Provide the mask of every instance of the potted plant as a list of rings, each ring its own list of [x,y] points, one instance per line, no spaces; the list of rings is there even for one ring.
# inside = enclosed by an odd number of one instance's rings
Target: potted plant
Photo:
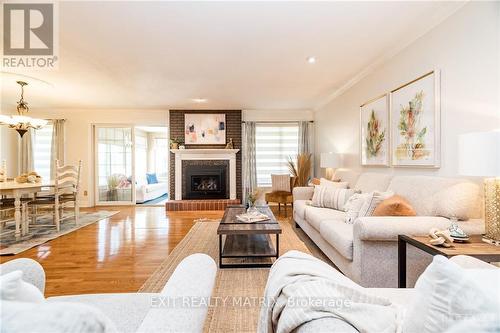
[[[250,213],[255,211],[258,209],[254,206],[256,205],[256,201],[258,200],[262,193],[260,189],[258,188],[256,189],[248,192],[247,195],[247,212]]]
[[[108,176],[107,180],[108,190],[107,194],[108,196],[108,201],[117,201],[118,199],[118,193],[117,188],[120,182],[120,175],[116,174],[111,174],[113,175]]]
[[[182,142],[180,138],[176,137],[171,139],[170,140],[170,145],[171,149],[179,149],[179,146]]]

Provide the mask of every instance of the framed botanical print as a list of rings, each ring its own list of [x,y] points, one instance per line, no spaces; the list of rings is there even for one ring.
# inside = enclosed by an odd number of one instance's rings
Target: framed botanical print
[[[225,114],[194,113],[185,113],[185,145],[226,145],[226,123]]]
[[[367,102],[360,106],[360,147],[361,165],[366,166],[389,166],[390,161],[389,138],[389,110],[388,93]]]
[[[436,168],[440,167],[440,83],[438,71],[432,71],[392,91],[390,98],[391,112],[390,116],[391,122],[391,135],[392,165],[396,167],[431,167]]]

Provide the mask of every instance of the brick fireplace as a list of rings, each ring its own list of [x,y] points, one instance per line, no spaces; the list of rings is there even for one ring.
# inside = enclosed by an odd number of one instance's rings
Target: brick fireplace
[[[234,149],[224,149],[226,145],[187,145],[186,149],[170,150],[170,198],[175,199],[167,202],[166,210],[214,210],[223,209],[229,204],[237,204],[241,202],[242,188],[241,144],[242,140],[241,121],[241,110],[205,110],[201,111],[181,110],[170,110],[170,138],[184,138],[185,125],[184,118],[186,113],[224,113],[226,117],[226,140],[233,139]]]
[[[193,200],[201,204],[194,207],[216,207],[215,205],[211,205],[211,201],[218,204],[223,203],[223,210],[226,205],[241,203],[237,195],[237,156],[240,149],[170,149],[175,156],[174,161],[174,173],[175,200],[168,201],[166,205],[167,210],[199,210],[203,208],[197,208],[193,209]]]

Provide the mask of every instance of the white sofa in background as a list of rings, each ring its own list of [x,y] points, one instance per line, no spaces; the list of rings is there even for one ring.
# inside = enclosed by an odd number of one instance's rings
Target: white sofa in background
[[[117,332],[202,332],[208,308],[202,304],[210,298],[214,285],[217,268],[213,259],[206,254],[194,254],[185,258],[178,266],[160,293],[126,293],[92,294],[50,297],[43,302],[68,302],[87,305],[100,310],[114,325]],[[43,293],[45,286],[45,274],[41,265],[34,260],[22,258],[10,261],[1,265],[0,270],[1,275],[18,270],[23,271],[23,280],[35,286]],[[20,319],[7,311],[2,311],[0,320],[6,329]],[[36,311],[38,303],[33,303],[30,311]],[[2,307],[7,307],[10,301],[2,301]],[[32,323],[32,327],[36,327],[42,323]],[[176,307],[169,305],[175,300]],[[188,298],[188,303],[184,303],[184,298]],[[38,331],[35,329],[27,331]]]
[[[168,182],[159,182],[155,184],[148,184],[145,177],[138,177],[136,187],[136,203],[143,203],[147,201],[155,199],[163,195],[168,193]]]
[[[347,170],[339,170],[335,177],[349,183],[349,187],[365,192],[378,191],[391,191],[406,198],[416,211],[417,217],[360,217],[352,224],[345,223],[345,212],[326,208],[312,207],[310,203],[314,191],[314,187],[297,187],[293,189],[294,201],[294,221],[315,243],[346,276],[364,287],[397,287],[397,238],[398,234],[427,235],[432,227],[443,229],[449,228],[450,222],[448,218],[432,216],[432,196],[437,192],[468,181],[457,179],[423,176],[394,176],[378,173],[364,173],[360,174]],[[474,203],[470,212],[471,219],[459,223],[466,233],[471,235],[484,233],[484,222],[481,218],[481,202],[479,185],[467,186],[471,193],[469,197]],[[407,286],[413,286],[415,281],[431,260],[431,256],[408,246],[407,267]]]

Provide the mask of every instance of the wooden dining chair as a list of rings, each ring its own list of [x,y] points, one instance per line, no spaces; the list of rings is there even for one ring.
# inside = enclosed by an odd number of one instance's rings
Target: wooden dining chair
[[[6,182],[7,180],[7,167],[6,160],[2,160],[0,167],[0,182]]]
[[[49,207],[53,209],[53,222],[59,232],[61,221],[73,217],[75,220],[75,224],[79,224],[79,205],[78,198],[80,187],[82,161],[80,160],[77,166],[69,165],[60,166],[59,161],[56,159],[56,168],[54,188],[53,194],[40,196],[37,196],[29,205],[32,209],[32,224],[36,225],[36,219],[39,215],[38,212],[38,208],[43,207]],[[70,215],[64,216],[64,208],[70,205],[73,205],[74,214]]]
[[[21,225],[17,225],[15,229],[11,230],[4,231],[4,226],[11,222],[16,223],[15,214],[15,205],[14,198],[4,196],[0,196],[0,235],[8,234],[17,230],[21,229],[23,236],[27,231],[23,228],[26,224],[26,219],[27,205],[30,200],[29,198],[21,198]],[[7,164],[5,160],[2,160],[0,167],[0,182],[8,182],[7,171]]]
[[[9,222],[14,221],[14,217],[13,214],[15,209],[12,201],[7,199],[0,195],[0,234],[3,234],[3,226]],[[6,161],[2,160],[0,167],[0,182],[7,182],[7,168]]]

